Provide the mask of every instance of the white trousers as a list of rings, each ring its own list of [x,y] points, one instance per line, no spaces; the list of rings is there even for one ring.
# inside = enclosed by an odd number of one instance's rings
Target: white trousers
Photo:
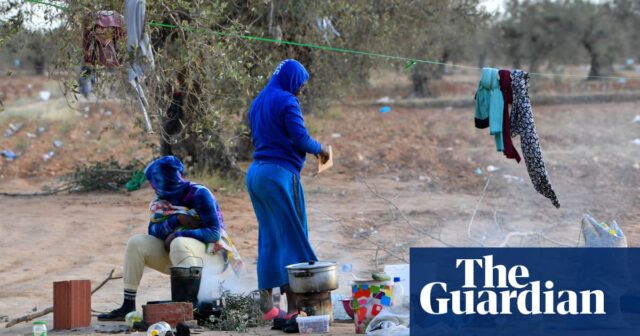
[[[205,248],[205,244],[193,238],[179,237],[175,238],[171,244],[169,254],[164,248],[164,241],[153,236],[149,235],[140,234],[131,237],[128,241],[125,252],[124,275],[124,289],[137,291],[145,266],[153,269],[165,274],[170,274],[170,267],[176,266],[183,267],[190,267],[195,266],[202,267],[204,263],[211,264],[211,259],[215,257],[214,264],[223,264],[222,258],[220,254],[212,255],[207,255]]]

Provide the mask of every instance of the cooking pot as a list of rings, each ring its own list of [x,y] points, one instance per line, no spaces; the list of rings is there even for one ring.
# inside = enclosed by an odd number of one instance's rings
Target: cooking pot
[[[309,261],[309,262],[293,264],[286,267],[288,272],[289,284],[291,290],[295,293],[304,294],[302,293],[326,292],[334,290],[338,288],[337,269],[335,262],[323,261]]]

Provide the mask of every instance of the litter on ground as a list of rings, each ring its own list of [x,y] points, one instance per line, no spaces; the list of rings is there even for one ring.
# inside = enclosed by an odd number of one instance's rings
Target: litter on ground
[[[13,151],[9,150],[2,150],[1,152],[0,150],[0,155],[4,157],[8,161],[12,161],[16,159],[17,157],[17,156]]]

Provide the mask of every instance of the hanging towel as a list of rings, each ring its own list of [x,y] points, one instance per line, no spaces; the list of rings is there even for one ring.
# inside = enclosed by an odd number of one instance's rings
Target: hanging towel
[[[154,60],[149,37],[145,29],[145,17],[146,5],[144,0],[125,0],[124,16],[126,21],[127,35],[127,49],[129,53],[131,65],[129,69],[129,80],[133,80],[137,78],[139,82],[143,81],[146,74],[154,69]]]
[[[148,132],[152,132],[152,126],[147,111],[148,103],[141,84],[144,81],[145,75],[154,69],[154,60],[149,37],[145,30],[145,17],[146,5],[145,0],[125,0],[125,19],[127,27],[127,48],[129,55],[129,60],[130,64],[128,72],[129,83],[133,88],[138,96],[141,110],[142,110],[146,126]]]
[[[550,183],[543,159],[535,126],[530,99],[528,92],[528,73],[520,70],[516,70],[512,72],[512,88],[514,96],[514,101],[511,113],[510,126],[512,135],[520,135],[521,147],[529,175],[535,190],[544,196],[550,199],[555,207],[559,208],[560,204]]]
[[[509,104],[513,104],[513,94],[511,82],[511,70],[500,70],[499,73],[500,89],[502,93],[504,101],[503,116],[503,132],[504,154],[508,159],[514,159],[520,164],[521,159],[519,154],[513,145],[511,137],[510,127]]]
[[[490,68],[483,68],[476,96],[476,101],[475,122],[477,128],[486,128],[487,123],[491,134],[494,135],[497,151],[504,151],[504,146],[502,136],[504,99],[500,90],[499,77],[499,73],[498,69]]]

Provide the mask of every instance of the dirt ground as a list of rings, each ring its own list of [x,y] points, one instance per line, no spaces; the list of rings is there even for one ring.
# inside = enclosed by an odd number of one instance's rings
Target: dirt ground
[[[354,271],[365,273],[388,264],[408,262],[408,247],[443,246],[577,246],[582,214],[589,213],[603,221],[618,220],[631,246],[640,246],[640,146],[630,143],[640,136],[640,125],[631,122],[640,107],[638,103],[533,107],[548,174],[562,206],[557,210],[531,187],[524,162],[519,164],[494,151],[492,136],[473,127],[472,111],[467,109],[414,109],[394,108],[388,113],[379,113],[378,108],[338,106],[321,118],[308,118],[309,129],[323,142],[333,146],[336,163],[333,169],[316,177],[311,176],[317,161],[310,156],[303,177],[309,218],[310,238],[319,258],[353,265]],[[134,234],[146,232],[148,203],[153,195],[149,187],[130,193],[65,194],[33,198],[0,197],[4,212],[0,224],[0,316],[16,317],[52,305],[52,281],[90,278],[95,284],[105,278],[112,268],[120,269],[127,238]],[[55,176],[68,172],[76,160],[88,160],[100,145],[104,150],[96,159],[112,154],[121,159],[128,156],[151,157],[150,151],[134,141],[124,139],[134,130],[128,127],[115,133],[109,126],[115,121],[126,125],[131,116],[113,106],[110,118],[101,113],[73,116],[70,127],[60,130],[61,121],[51,121],[51,139],[38,139],[24,149],[35,154],[0,164],[0,192],[36,192],[51,179],[42,177],[43,173]],[[255,284],[257,224],[246,192],[217,193],[229,231],[249,265],[249,274],[241,281],[229,279],[226,284],[236,290],[251,290]],[[138,297],[138,304],[151,300],[167,299],[170,294],[168,277],[150,270],[145,273]],[[92,297],[93,309],[104,312],[121,304],[122,282],[115,279]],[[73,144],[50,161],[44,163],[39,156],[56,136]],[[31,324],[22,324],[9,329],[0,328],[0,335],[28,335]],[[351,273],[341,272],[339,293],[348,294]],[[98,129],[107,129],[99,140],[80,130],[96,124]],[[26,139],[24,129],[8,140],[3,137],[0,147]],[[351,334],[352,325],[334,325],[334,334]],[[12,117],[0,118],[0,130],[5,130]],[[25,120],[31,128],[44,119]],[[249,334],[263,334],[267,332],[263,327]],[[498,171],[487,172],[488,165],[496,166]],[[476,168],[482,168],[482,175],[475,174]]]

